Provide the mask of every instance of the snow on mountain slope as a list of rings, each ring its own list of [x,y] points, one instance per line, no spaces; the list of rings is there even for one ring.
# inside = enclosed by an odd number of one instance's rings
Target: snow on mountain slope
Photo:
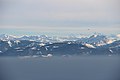
[[[86,47],[91,48],[95,48],[93,45],[89,44],[84,44]]]
[[[1,34],[0,37],[1,40],[13,40],[18,37],[11,35]]]
[[[84,38],[79,39],[77,42],[85,43],[90,44],[97,46],[100,46],[112,43],[113,42],[115,41],[111,39],[110,39],[103,35],[92,35],[92,36]]]
[[[120,34],[115,35],[119,38],[120,38]]]
[[[6,42],[8,43],[11,48],[12,46],[12,45],[11,41]]]
[[[115,40],[120,40],[120,34],[112,34],[108,35],[109,38]]]

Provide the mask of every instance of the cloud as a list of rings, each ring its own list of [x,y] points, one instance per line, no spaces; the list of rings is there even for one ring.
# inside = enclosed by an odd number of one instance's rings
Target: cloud
[[[120,11],[119,4],[119,0],[1,0],[3,4],[2,7],[2,9],[0,15],[0,25],[14,25],[33,26],[71,26],[88,26],[93,24],[97,24],[96,27],[99,26],[106,24],[109,25],[116,25],[120,24]]]

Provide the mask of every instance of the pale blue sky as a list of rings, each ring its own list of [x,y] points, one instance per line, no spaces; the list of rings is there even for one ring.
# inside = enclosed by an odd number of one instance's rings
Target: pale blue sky
[[[119,5],[120,1],[118,0],[0,0],[0,33],[15,34],[36,34],[40,33],[47,34],[58,34],[77,33],[92,33],[96,32],[109,34],[112,33],[119,33],[120,31],[119,26],[120,28],[120,10]],[[89,31],[87,30],[90,29]]]

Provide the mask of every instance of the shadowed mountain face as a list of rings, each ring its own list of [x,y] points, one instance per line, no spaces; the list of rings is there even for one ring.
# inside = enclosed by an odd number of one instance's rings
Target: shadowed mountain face
[[[56,55],[55,56],[59,55],[61,56],[78,55],[120,55],[120,40],[113,42],[113,43],[100,46],[94,46],[91,44],[83,43],[76,41],[67,41],[52,43],[46,43],[34,41],[25,40],[21,40],[17,41],[13,40],[5,41],[1,40],[0,43],[0,56],[32,56],[36,55],[37,56],[46,56],[50,54],[52,56]]]

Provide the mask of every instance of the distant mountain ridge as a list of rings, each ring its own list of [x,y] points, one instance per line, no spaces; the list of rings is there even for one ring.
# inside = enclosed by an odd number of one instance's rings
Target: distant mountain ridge
[[[115,39],[113,40],[118,40],[120,37],[119,35],[120,35],[120,34],[115,35],[112,35],[109,37],[105,35],[99,34],[95,34],[88,36],[85,35],[85,37],[83,34],[78,37],[79,36],[67,36],[61,37],[55,36],[51,37],[46,35],[36,35],[28,36],[30,35],[17,36],[4,34],[0,34],[0,40],[26,40],[37,41],[41,42],[44,41],[48,42],[55,41],[59,41],[57,42],[62,41],[77,41],[90,43],[94,43],[98,42],[101,43],[99,42],[104,41],[108,42],[110,39],[111,36],[112,40]]]

